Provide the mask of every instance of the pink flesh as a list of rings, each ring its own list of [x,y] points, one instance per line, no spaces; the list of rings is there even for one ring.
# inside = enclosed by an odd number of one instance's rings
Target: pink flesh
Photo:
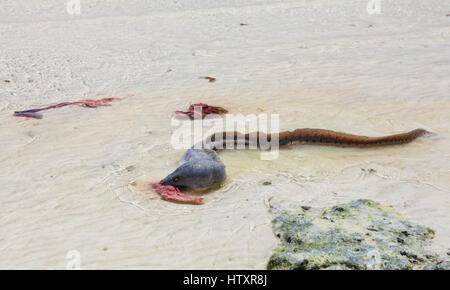
[[[38,113],[26,112],[16,112],[12,115],[14,116],[23,117],[29,118],[42,119],[43,116],[42,115]]]
[[[180,115],[184,115],[189,117],[192,119],[201,117],[202,119],[206,117],[209,114],[213,114],[211,113],[217,114],[221,114],[229,112],[225,109],[221,107],[212,106],[202,103],[196,103],[198,104],[194,104],[190,105],[189,110],[185,112],[181,111],[175,111],[176,114]],[[196,117],[194,109],[196,107],[201,107],[201,116]]]
[[[14,116],[41,119],[43,115],[36,113],[38,112],[51,109],[72,105],[91,108],[96,108],[102,106],[112,106],[109,103],[115,100],[120,100],[123,98],[113,97],[98,99],[92,100],[90,99],[81,101],[69,102],[65,102],[57,104],[51,105],[47,107],[22,111],[18,111],[14,113]],[[124,97],[125,98],[134,95],[129,95]]]
[[[160,180],[160,182],[158,183],[151,183],[150,185],[155,189],[156,193],[157,193],[163,197],[163,199],[170,200],[172,200],[185,203],[189,203],[198,204],[202,203],[204,198],[203,197],[199,197],[197,198],[189,196],[184,193],[178,188],[173,186],[167,185],[162,185]]]

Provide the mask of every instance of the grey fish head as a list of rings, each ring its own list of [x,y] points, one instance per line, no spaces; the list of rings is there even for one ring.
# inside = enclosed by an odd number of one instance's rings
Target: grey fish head
[[[206,189],[224,181],[226,177],[225,166],[220,162],[209,160],[199,160],[182,163],[177,169],[162,180],[162,185],[170,185],[178,187],[184,187],[194,189]]]

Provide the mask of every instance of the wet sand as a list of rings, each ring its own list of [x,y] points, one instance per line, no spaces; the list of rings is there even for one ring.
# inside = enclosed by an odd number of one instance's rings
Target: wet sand
[[[267,204],[270,198],[297,201],[308,206],[320,208],[360,198],[368,198],[393,207],[410,220],[433,228],[437,234],[429,248],[445,259],[450,239],[449,216],[450,196],[450,118],[449,79],[450,5],[441,1],[410,1],[382,2],[381,15],[368,15],[365,1],[342,1],[330,4],[325,1],[295,1],[287,3],[272,1],[252,1],[245,5],[232,1],[220,1],[207,7],[194,0],[175,6],[161,2],[130,1],[126,7],[120,2],[111,1],[106,4],[88,4],[81,1],[81,15],[68,15],[63,6],[49,0],[41,10],[37,1],[1,3],[0,32],[0,163],[2,170],[0,177],[0,268],[66,269],[68,251],[79,251],[82,269],[112,268],[191,269],[262,269],[278,242],[272,232]],[[408,145],[368,149],[315,146],[293,146],[281,150],[278,159],[270,161],[260,160],[259,152],[227,150],[219,154],[227,167],[228,178],[222,186],[205,194],[206,202],[201,206],[172,203],[163,200],[148,188],[148,183],[158,181],[176,168],[185,151],[171,148],[170,137],[176,128],[171,125],[173,111],[186,109],[196,101],[221,106],[236,114],[280,114],[280,131],[306,127],[328,129],[370,136],[386,135],[422,128],[434,132],[436,136],[419,139]],[[13,112],[65,101],[128,95],[134,96],[98,109],[67,107],[45,112],[41,121],[12,117]],[[216,77],[215,83],[204,80],[202,76]]]

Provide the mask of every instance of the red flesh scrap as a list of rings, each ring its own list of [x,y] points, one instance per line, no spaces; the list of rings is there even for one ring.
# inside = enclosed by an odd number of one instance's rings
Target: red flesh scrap
[[[62,107],[70,105],[75,105],[83,107],[95,108],[101,106],[110,106],[110,104],[109,103],[115,100],[120,100],[121,98],[114,97],[111,97],[107,98],[99,99],[89,100],[91,99],[86,100],[71,102],[65,102],[57,104],[42,108],[34,109],[23,111],[15,111],[14,116],[33,118],[36,118],[41,119],[43,115],[36,113],[38,112],[51,109],[56,108]],[[133,95],[128,95],[131,96]]]
[[[167,185],[161,185],[162,181],[161,181],[157,183],[151,183],[150,185],[155,189],[156,193],[157,193],[163,197],[163,199],[170,200],[172,200],[185,203],[189,203],[198,204],[202,203],[204,198],[203,197],[199,197],[197,198],[189,196],[184,193],[178,188],[173,186]]]
[[[222,107],[212,106],[202,103],[196,103],[198,104],[194,104],[190,105],[189,110],[185,112],[181,111],[176,111],[175,113],[179,115],[189,116],[192,119],[196,118],[200,118],[200,116],[195,115],[194,108],[197,107],[201,107],[201,117],[203,120],[206,116],[206,115],[214,113],[215,114],[220,114],[227,113],[228,111]]]

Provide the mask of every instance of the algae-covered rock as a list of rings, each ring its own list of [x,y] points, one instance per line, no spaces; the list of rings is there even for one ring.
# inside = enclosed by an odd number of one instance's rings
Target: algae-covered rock
[[[273,206],[271,210],[276,217],[273,221],[273,229],[275,233],[281,240],[282,244],[275,252],[270,259],[267,266],[268,269],[421,269],[425,268],[434,269],[444,269],[449,266],[445,263],[438,264],[437,256],[425,251],[424,246],[429,239],[433,238],[434,233],[432,229],[412,223],[404,219],[390,207],[386,207],[372,201],[363,199],[332,207],[317,215],[304,210],[299,206],[294,209],[289,209]]]
[[[448,261],[447,261],[440,263],[435,265],[435,264],[428,265],[423,269],[428,270],[450,270],[450,262]]]

